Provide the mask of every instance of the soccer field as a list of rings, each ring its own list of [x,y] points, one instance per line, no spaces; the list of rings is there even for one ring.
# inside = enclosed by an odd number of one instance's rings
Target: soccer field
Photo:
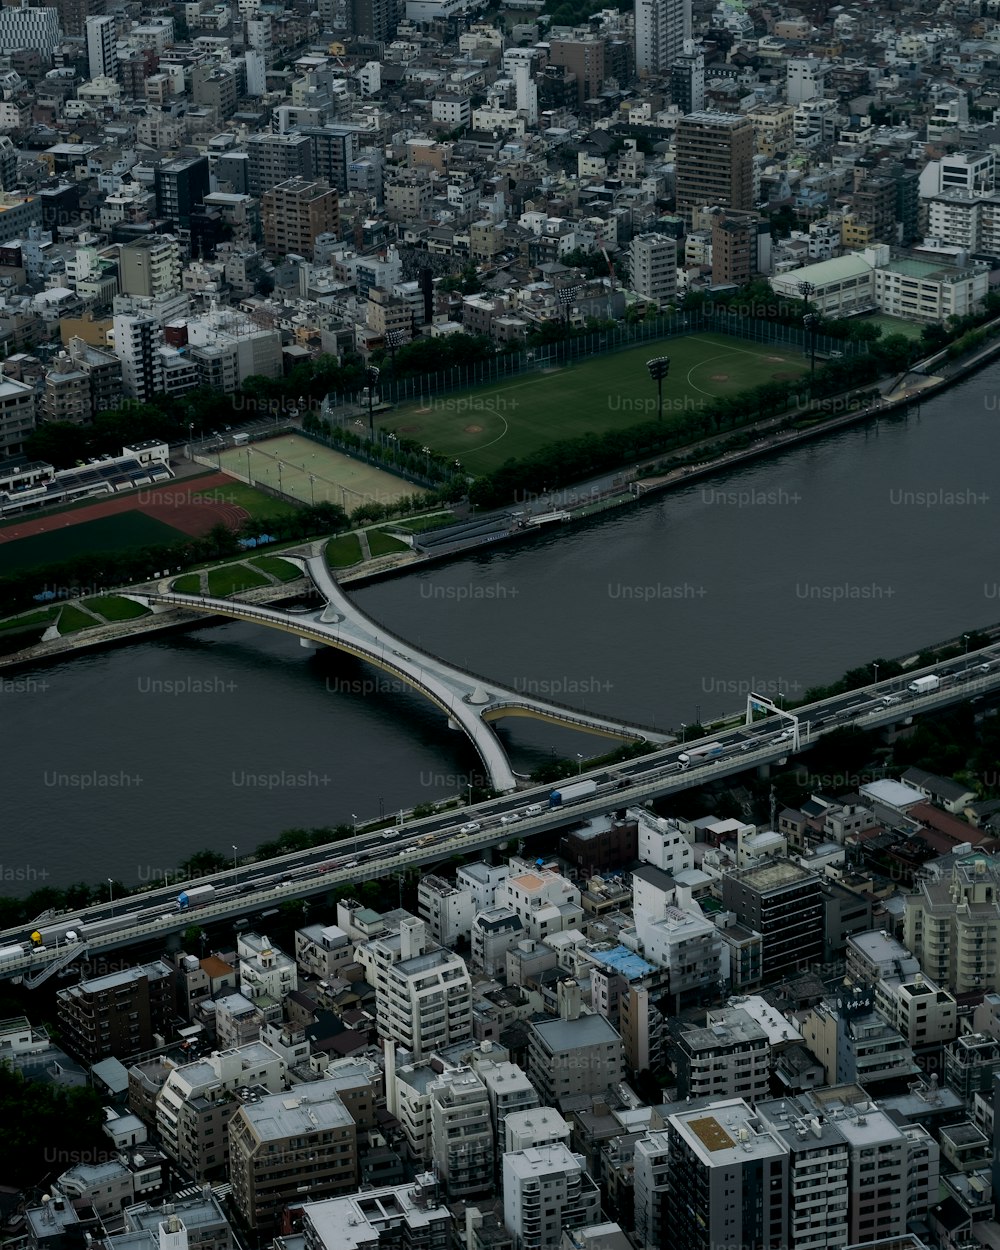
[[[244,479],[249,475],[253,484],[262,484],[306,503],[330,502],[341,506],[349,513],[364,503],[390,504],[402,498],[419,493],[419,488],[396,476],[295,434],[289,434],[218,452],[220,468]]]
[[[52,515],[48,520],[49,530],[0,544],[0,575],[70,560],[83,556],[175,542],[185,537],[182,532],[136,509],[75,524],[72,513]]]
[[[707,334],[650,342],[636,348],[514,376],[510,381],[429,397],[421,403],[403,405],[376,418],[381,427],[419,441],[458,461],[471,473],[490,473],[508,460],[522,458],[559,439],[626,428],[657,416],[657,387],[649,378],[646,361],[661,354],[671,357],[670,373],[663,386],[663,411],[665,423],[718,398],[772,381],[793,381],[809,368],[806,357],[787,345],[766,346],[724,335]]]

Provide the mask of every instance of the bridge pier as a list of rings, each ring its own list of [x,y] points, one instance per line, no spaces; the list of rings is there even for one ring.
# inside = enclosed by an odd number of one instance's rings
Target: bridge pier
[[[309,639],[300,636],[299,641],[299,645],[304,648],[309,650],[314,651],[319,649],[319,644]]]

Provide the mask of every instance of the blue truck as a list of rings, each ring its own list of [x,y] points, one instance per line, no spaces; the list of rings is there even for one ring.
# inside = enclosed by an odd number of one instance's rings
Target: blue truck
[[[592,779],[564,786],[557,790],[553,790],[549,796],[549,807],[554,808],[594,793],[597,789],[597,782]]]

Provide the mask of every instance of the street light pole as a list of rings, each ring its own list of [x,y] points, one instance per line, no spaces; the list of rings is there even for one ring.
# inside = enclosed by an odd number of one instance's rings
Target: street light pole
[[[310,483],[311,493],[311,502],[312,506],[315,506],[315,480],[316,480],[314,475],[310,475],[309,479]]]
[[[663,356],[647,361],[647,367],[651,379],[657,384],[658,406],[658,420],[662,421],[663,409],[663,381],[668,376],[670,367],[670,357]]]
[[[238,849],[236,844],[232,844],[233,855],[234,883],[238,872],[237,859],[237,851]]]
[[[873,662],[874,676],[874,684],[878,685],[879,664],[878,662]]]
[[[369,366],[366,372],[366,376],[368,396],[369,426],[369,434],[372,441],[374,440],[374,423],[373,412],[374,390],[380,375],[380,370],[374,366]]]
[[[814,377],[815,371],[816,349],[816,337],[817,333],[818,317],[812,313],[808,313],[803,318],[803,323],[809,335],[810,367],[810,375],[811,381]]]
[[[358,832],[358,815],[352,812],[352,817],[354,825],[354,846],[355,856],[358,852],[359,837]]]
[[[111,913],[113,916],[113,879],[109,878],[108,877],[107,881],[109,885],[109,905],[111,909]]]
[[[583,754],[577,753],[578,765],[578,777],[582,772],[582,765],[584,758]]]

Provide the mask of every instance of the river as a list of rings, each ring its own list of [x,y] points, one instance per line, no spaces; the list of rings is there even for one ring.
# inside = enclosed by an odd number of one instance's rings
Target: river
[[[879,656],[896,656],[1000,618],[994,467],[1000,451],[1000,365],[994,365],[916,411],[848,430],[580,525],[357,590],[359,605],[397,632],[461,665],[540,696],[664,729],[743,707],[748,689],[795,700],[807,688]],[[19,894],[42,885],[113,877],[131,885],[163,876],[188,854],[205,847],[241,855],[282,829],[348,822],[458,792],[475,762],[470,747],[422,701],[346,657],[305,651],[288,635],[227,623],[9,674],[1,685],[6,786],[0,893]],[[583,749],[579,738],[513,722],[515,768]]]

